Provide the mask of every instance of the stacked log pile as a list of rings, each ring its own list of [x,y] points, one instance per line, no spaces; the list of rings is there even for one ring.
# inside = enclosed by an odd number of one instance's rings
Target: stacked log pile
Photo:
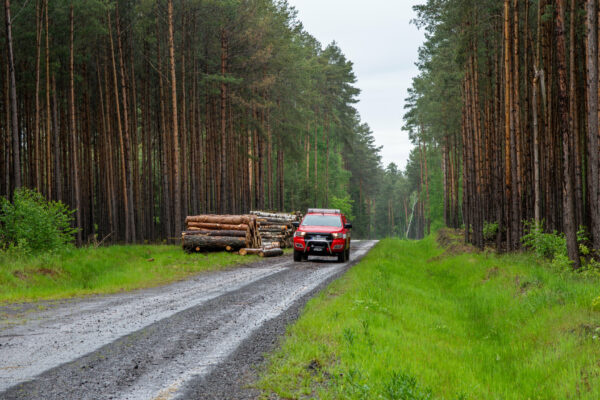
[[[250,214],[257,217],[258,231],[264,248],[284,248],[293,246],[293,240],[294,228],[292,222],[299,221],[303,218],[300,213],[274,213],[259,211],[251,211]]]
[[[253,215],[200,215],[186,217],[186,230],[182,234],[182,241],[184,250],[188,252],[220,251],[224,250],[231,251],[236,251],[242,248],[260,248],[262,245],[258,229],[257,217]]]

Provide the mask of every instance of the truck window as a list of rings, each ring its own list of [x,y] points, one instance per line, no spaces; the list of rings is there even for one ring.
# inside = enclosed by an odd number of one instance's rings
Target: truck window
[[[341,218],[339,215],[307,215],[302,222],[302,226],[324,226],[340,228],[342,227]]]

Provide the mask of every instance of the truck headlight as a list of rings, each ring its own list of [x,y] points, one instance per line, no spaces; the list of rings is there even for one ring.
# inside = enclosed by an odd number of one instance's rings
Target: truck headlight
[[[296,231],[294,235],[294,237],[305,237],[306,233],[307,232]]]
[[[332,233],[332,237],[335,239],[343,238],[342,237],[343,234],[341,233]]]

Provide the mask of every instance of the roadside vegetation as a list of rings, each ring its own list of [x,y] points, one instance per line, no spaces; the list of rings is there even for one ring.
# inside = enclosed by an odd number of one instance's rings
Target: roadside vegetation
[[[577,273],[536,253],[499,255],[475,252],[463,243],[458,231],[442,230],[438,240],[445,245],[440,248],[432,236],[417,242],[389,239],[382,241],[360,263],[308,304],[300,320],[289,329],[280,349],[271,356],[258,384],[265,397],[337,399],[564,399],[570,398],[600,399],[600,309],[596,309],[600,292],[598,275],[592,267],[584,273]]]
[[[16,302],[65,298],[96,294],[114,293],[124,291],[157,286],[181,280],[198,273],[249,262],[259,258],[255,256],[242,257],[228,253],[185,254],[179,246],[165,245],[134,245],[99,247],[68,248],[55,253],[33,256],[23,256],[0,253],[0,302]]]
[[[72,244],[75,231],[71,227],[73,213],[61,202],[48,202],[37,192],[26,189],[16,190],[12,203],[5,199],[0,199],[0,303],[55,299],[94,294],[109,293],[161,285],[183,279],[197,273],[247,262],[256,257],[250,256],[242,258],[228,253],[194,254],[185,254],[179,246],[155,245],[139,245],[100,247],[98,244],[77,248]]]

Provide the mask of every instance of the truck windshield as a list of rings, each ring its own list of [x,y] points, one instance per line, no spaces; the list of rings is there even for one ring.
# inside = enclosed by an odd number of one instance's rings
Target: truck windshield
[[[302,225],[305,226],[322,226],[335,227],[339,228],[342,227],[341,218],[339,215],[307,215],[304,219]]]

